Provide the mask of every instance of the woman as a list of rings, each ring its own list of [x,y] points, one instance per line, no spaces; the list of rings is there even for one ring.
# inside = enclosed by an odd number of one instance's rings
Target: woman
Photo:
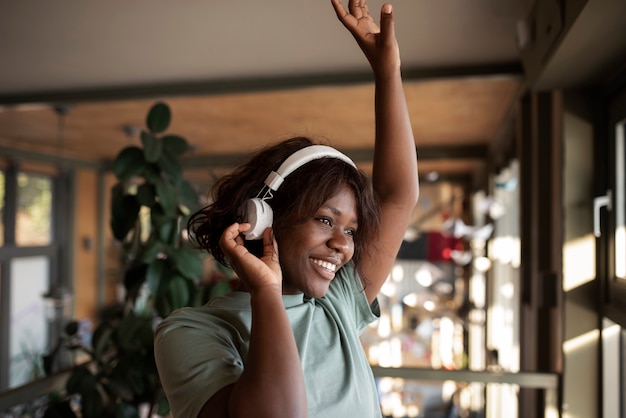
[[[194,215],[190,222],[190,234],[218,260],[231,266],[240,279],[241,289],[212,300],[202,308],[184,308],[167,317],[157,329],[155,352],[161,380],[175,417],[381,417],[374,379],[359,340],[359,333],[379,315],[376,297],[392,267],[418,196],[417,162],[413,135],[402,85],[399,52],[394,31],[392,6],[386,3],[381,10],[380,30],[370,15],[365,1],[350,0],[347,11],[339,0],[331,0],[337,16],[354,37],[372,67],[375,77],[376,135],[372,183],[340,152],[301,163],[283,179],[280,188],[267,186],[284,161],[298,151],[312,147],[312,141],[298,137],[264,149],[244,165],[220,181],[213,190],[213,203]],[[262,242],[246,239],[252,227],[243,208],[255,195],[270,205],[274,222],[262,232]]]

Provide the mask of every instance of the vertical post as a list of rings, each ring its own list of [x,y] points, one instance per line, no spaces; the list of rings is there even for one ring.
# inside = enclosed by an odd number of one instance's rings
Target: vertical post
[[[0,363],[8,365],[0,371],[0,391],[7,390],[9,385],[10,341],[11,289],[11,269],[10,260],[2,259],[0,263],[0,329],[5,337],[0,338]],[[5,173],[5,189],[3,218],[4,232],[4,246],[7,248],[15,246],[15,224],[17,208],[17,173],[18,169],[14,164],[10,164]]]
[[[562,259],[562,135],[561,123],[562,107],[561,95],[557,92],[529,92],[522,98],[520,111],[521,127],[520,141],[517,148],[520,161],[520,184],[521,266],[521,339],[523,343],[520,362],[522,371],[547,372],[560,372],[562,368],[562,325],[561,321],[562,293],[561,273]],[[520,391],[520,417],[540,417],[545,413],[545,393],[530,389]]]

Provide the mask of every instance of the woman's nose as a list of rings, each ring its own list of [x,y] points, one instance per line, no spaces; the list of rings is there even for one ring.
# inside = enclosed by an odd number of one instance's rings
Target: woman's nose
[[[330,238],[327,243],[328,247],[340,252],[344,253],[350,250],[351,243],[348,237],[343,230],[334,229]]]

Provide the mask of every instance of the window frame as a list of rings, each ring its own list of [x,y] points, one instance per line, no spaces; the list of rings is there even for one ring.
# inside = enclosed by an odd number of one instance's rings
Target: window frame
[[[618,225],[618,214],[620,210],[622,219],[626,218],[626,207],[618,207],[617,194],[622,193],[622,200],[626,193],[626,187],[624,181],[618,182],[618,168],[617,163],[618,151],[621,151],[622,164],[626,164],[626,71],[618,82],[614,83],[605,96],[606,122],[601,128],[608,143],[604,146],[605,151],[600,156],[598,169],[603,170],[602,161],[606,166],[605,173],[606,177],[605,182],[609,200],[608,210],[600,213],[602,232],[598,245],[598,270],[599,276],[602,280],[602,289],[603,309],[606,316],[619,325],[626,328],[626,278],[617,277],[616,265],[618,247],[616,236]],[[617,128],[621,125],[623,143],[621,149],[617,145],[618,137]],[[626,253],[621,255],[626,258]]]
[[[69,208],[68,204],[71,193],[71,184],[68,180],[71,176],[61,170],[53,163],[45,164],[16,161],[10,158],[0,158],[0,168],[5,178],[4,210],[2,214],[4,240],[0,248],[0,335],[10,335],[11,320],[10,316],[11,308],[11,292],[12,260],[28,257],[39,256],[46,257],[49,262],[48,285],[50,289],[55,284],[66,286],[72,283],[68,273],[67,251],[63,250],[69,247],[69,232],[67,227],[69,221],[65,219]],[[24,173],[49,176],[51,180],[52,210],[50,214],[51,230],[51,239],[49,245],[16,246],[16,223],[18,192],[17,180],[19,173]],[[1,338],[0,343],[0,363],[8,366],[0,368],[0,392],[9,389],[10,338]],[[52,323],[48,343],[59,335],[59,324]]]

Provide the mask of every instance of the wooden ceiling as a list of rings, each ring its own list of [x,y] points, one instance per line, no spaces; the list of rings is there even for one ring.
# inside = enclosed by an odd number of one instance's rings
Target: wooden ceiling
[[[337,19],[329,1],[297,2],[186,2],[183,8],[179,3],[147,0],[94,2],[25,0],[6,4],[0,16],[0,146],[0,154],[17,158],[62,158],[74,164],[105,166],[127,145],[139,143],[138,128],[142,128],[148,110],[157,100],[168,103],[174,116],[169,132],[184,136],[194,147],[184,166],[200,178],[228,168],[260,146],[293,135],[307,135],[330,144],[352,156],[364,170],[370,168],[374,137],[373,88],[369,66],[351,37]],[[395,27],[400,48],[407,96],[419,158],[419,173],[426,178],[435,171],[441,179],[472,179],[484,167],[490,148],[511,130],[513,108],[524,82],[517,35],[518,22],[525,16],[532,2],[525,0],[425,1],[393,0]],[[384,0],[367,1],[375,19]],[[61,104],[70,111],[60,119],[53,109]]]
[[[147,111],[155,101],[164,101],[172,109],[172,122],[168,131],[185,137],[193,146],[193,150],[187,157],[193,166],[207,168],[223,168],[264,144],[294,135],[306,135],[330,144],[352,156],[366,169],[374,143],[373,86],[370,82],[351,85],[332,85],[268,91],[186,96],[155,97],[148,99],[87,102],[80,102],[66,106],[67,113],[63,116],[56,113],[53,105],[23,105],[0,108],[0,148],[7,152],[41,153],[89,164],[107,164],[126,146],[139,143],[139,132],[144,126]],[[520,80],[514,76],[490,76],[440,79],[406,82],[405,88],[420,160],[419,166],[422,176],[436,170],[442,175],[470,175],[483,165],[486,151],[510,121],[509,116],[520,89]]]

